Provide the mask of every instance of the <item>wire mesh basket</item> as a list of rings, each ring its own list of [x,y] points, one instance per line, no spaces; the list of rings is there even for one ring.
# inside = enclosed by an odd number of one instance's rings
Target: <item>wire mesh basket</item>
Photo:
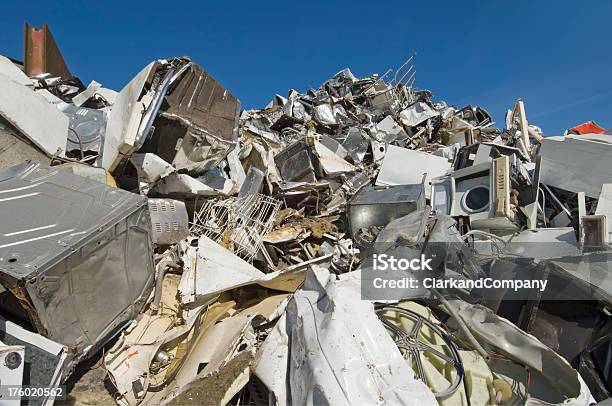
[[[252,194],[238,198],[208,199],[194,213],[194,218],[190,228],[191,235],[208,237],[241,257],[247,261],[251,261],[263,244],[263,238],[270,229],[275,217],[281,206],[281,202],[268,196],[260,194]]]

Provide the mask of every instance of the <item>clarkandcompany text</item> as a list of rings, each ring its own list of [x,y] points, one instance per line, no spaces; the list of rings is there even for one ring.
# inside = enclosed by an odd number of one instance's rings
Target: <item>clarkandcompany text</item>
[[[502,280],[490,278],[466,279],[461,279],[449,278],[445,279],[435,278],[425,278],[419,279],[410,277],[387,279],[389,278],[376,277],[371,281],[375,289],[416,289],[420,287],[421,283],[424,288],[429,289],[464,289],[468,290],[475,289],[508,289],[516,291],[523,289],[537,289],[541,292],[545,291],[548,281],[546,280],[538,280],[522,279],[516,280],[512,279],[508,280]]]
[[[401,278],[393,277],[377,277],[372,279],[373,286],[377,289],[416,289],[421,286],[427,289],[507,289],[517,291],[523,289],[537,289],[541,292],[545,291],[548,281],[546,280],[534,279],[494,279],[489,277],[473,279],[451,278],[443,278],[427,277],[423,278],[405,277]],[[376,271],[432,271],[430,264],[433,258],[427,258],[422,254],[417,258],[395,258],[394,256],[385,254],[373,254],[373,269]]]

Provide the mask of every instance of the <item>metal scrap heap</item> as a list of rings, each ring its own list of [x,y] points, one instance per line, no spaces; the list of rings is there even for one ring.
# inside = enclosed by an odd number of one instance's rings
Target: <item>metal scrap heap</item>
[[[317,89],[274,96],[264,109],[241,110],[240,101],[188,56],[152,61],[117,92],[93,81],[86,87],[68,68],[47,26],[26,28],[24,62],[0,57],[0,359],[2,385],[65,386],[73,401],[115,402],[125,406],[168,404],[340,404],[489,405],[538,404],[589,405],[612,397],[612,284],[610,239],[612,216],[612,134],[591,121],[571,129],[563,136],[547,136],[528,120],[522,99],[512,104],[500,129],[485,108],[471,105],[456,109],[415,87],[414,57],[381,75],[358,78],[348,68],[339,71]],[[16,397],[12,403],[50,404],[61,399],[50,392],[38,399]],[[404,259],[404,269],[393,269],[382,258]]]

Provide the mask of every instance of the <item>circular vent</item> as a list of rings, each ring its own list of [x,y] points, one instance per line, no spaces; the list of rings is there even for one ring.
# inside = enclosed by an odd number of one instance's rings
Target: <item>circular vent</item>
[[[463,196],[462,206],[464,207],[465,211],[472,213],[476,213],[484,211],[488,209],[489,205],[489,188],[483,185],[479,185],[472,188],[467,191]]]

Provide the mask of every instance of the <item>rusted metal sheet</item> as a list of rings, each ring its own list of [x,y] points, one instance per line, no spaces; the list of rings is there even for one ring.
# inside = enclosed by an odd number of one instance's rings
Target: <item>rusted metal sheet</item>
[[[166,101],[169,105],[166,113],[178,115],[185,120],[189,120],[191,125],[216,136],[226,141],[235,142],[237,135],[237,120],[240,110],[240,101],[197,64],[191,64],[175,86],[166,94]]]
[[[180,78],[171,86],[165,98],[168,107],[162,114],[165,118],[178,121],[187,129],[186,133],[173,163],[178,168],[193,170],[205,170],[216,164],[228,154],[234,147],[238,138],[238,118],[240,111],[240,101],[199,66],[193,63],[189,63],[181,69],[182,73]]]
[[[53,76],[58,76],[66,78],[71,76],[70,72],[47,24],[45,24],[40,28],[32,27],[27,23],[25,23],[24,54],[24,63],[25,73],[31,77],[45,73],[49,73]]]

